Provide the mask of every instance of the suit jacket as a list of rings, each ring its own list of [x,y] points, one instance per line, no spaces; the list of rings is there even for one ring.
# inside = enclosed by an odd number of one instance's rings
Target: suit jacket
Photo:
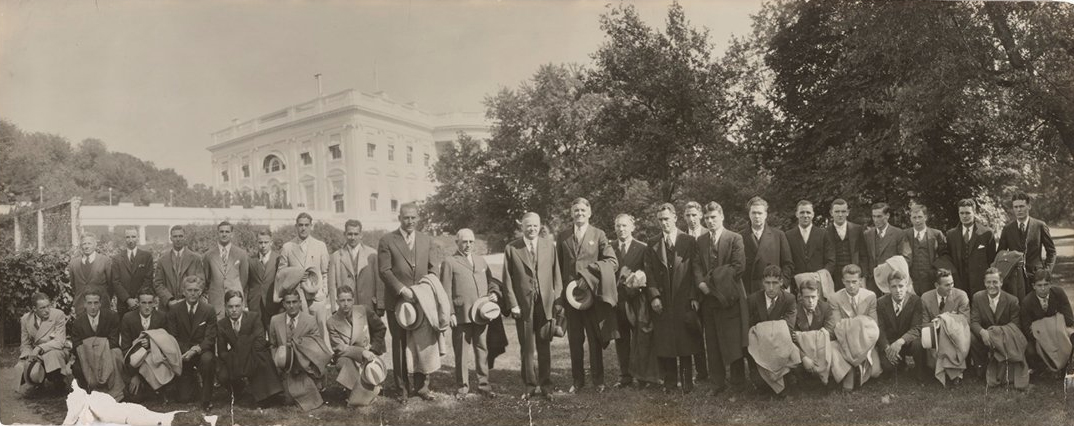
[[[130,348],[134,340],[136,340],[143,331],[166,328],[167,323],[165,314],[159,310],[155,310],[151,313],[149,327],[143,329],[141,321],[140,312],[136,309],[125,313],[120,320],[119,331],[119,347],[125,354]]]
[[[270,251],[266,264],[261,262],[259,253],[252,256],[250,263],[247,296],[247,303],[250,311],[261,312],[262,324],[267,326],[269,318],[279,312],[279,305],[274,302],[273,294],[275,286],[276,274],[283,261],[276,251]]]
[[[19,358],[23,359],[31,355],[36,347],[41,347],[41,358],[46,372],[54,371],[58,369],[67,373],[67,353],[66,349],[67,335],[67,316],[59,309],[51,308],[48,320],[41,321],[40,325],[35,325],[34,312],[29,312],[23,315],[20,320],[21,329],[20,350]]]
[[[337,311],[327,319],[327,326],[332,350],[339,352],[341,356],[345,356],[358,360],[363,350],[369,350],[378,355],[385,353],[386,349],[385,336],[388,329],[372,309],[355,305],[351,313],[345,314],[341,311]],[[355,341],[351,316],[355,313],[364,317],[367,328],[363,341]]]
[[[138,247],[132,263],[127,256],[127,251],[125,247],[112,258],[112,283],[111,288],[117,299],[117,306],[126,307],[128,299],[136,299],[139,292],[142,288],[153,289],[153,272],[154,262],[152,254],[144,249]]]
[[[207,289],[206,293],[209,301],[220,319],[224,316],[224,308],[225,304],[224,295],[227,290],[236,290],[244,293],[244,300],[246,297],[245,292],[248,288],[249,260],[247,252],[231,242],[228,252],[228,264],[223,263],[222,254],[218,244],[209,249],[204,255],[203,260],[205,267]]]
[[[933,265],[938,257],[948,252],[947,245],[947,239],[942,231],[932,228],[925,227],[925,243],[924,247],[919,249],[919,245],[916,241],[915,230],[911,228],[904,231],[905,237],[910,248],[910,256],[906,259],[909,267],[914,289],[917,294],[921,294],[933,288],[934,288],[936,270]],[[913,257],[919,255],[924,255],[928,262],[929,267],[925,270],[915,270],[913,263]],[[924,253],[918,253],[919,250]]]
[[[1063,315],[1065,323],[1067,327],[1074,327],[1074,313],[1072,310],[1070,302],[1062,288],[1055,286],[1049,288],[1048,307],[1046,310],[1042,308],[1040,301],[1037,297],[1035,292],[1028,293],[1022,300],[1020,306],[1020,313],[1019,317],[1021,322],[1020,326],[1025,336],[1032,341],[1034,338],[1031,329],[1032,323],[1041,319],[1053,316],[1058,313]]]
[[[809,241],[804,240],[799,225],[785,231],[794,264],[794,274],[815,272],[821,269],[828,269],[829,271],[835,267],[835,249],[834,244],[830,244],[825,235],[825,229],[816,226],[812,226],[809,237]]]
[[[1047,224],[1032,217],[1028,218],[1026,237],[1022,237],[1016,220],[1011,222],[1004,226],[999,241],[999,250],[1013,250],[1021,252],[1025,255],[1024,260],[1025,276],[1031,280],[1025,281],[1031,286],[1034,271],[1038,268],[1052,269],[1056,262],[1056,249]]]
[[[865,265],[861,265],[864,277],[868,285],[867,289],[876,289],[877,285],[873,273],[873,269],[882,264],[889,258],[896,255],[903,255],[909,262],[911,254],[910,246],[903,229],[888,224],[883,237],[879,238],[876,227],[871,227],[863,232],[865,253]]]
[[[901,338],[907,345],[919,337],[922,320],[922,305],[920,297],[909,292],[903,302],[901,312],[896,316],[894,309],[894,301],[890,294],[882,296],[877,303],[878,324],[880,331],[880,336],[877,344],[879,350],[884,351],[893,342]]]
[[[559,234],[556,246],[562,281],[569,282],[580,278],[580,273],[593,264],[610,264],[613,271],[618,270],[618,260],[615,255],[615,251],[604,232],[591,224],[589,224],[581,241],[575,241],[573,225],[568,229]]]
[[[380,277],[377,252],[374,248],[361,244],[358,249],[358,255],[352,259],[346,246],[332,254],[329,262],[328,285],[328,298],[332,312],[338,308],[336,297],[337,289],[343,286],[348,286],[354,290],[355,304],[368,307],[372,310],[385,309],[385,293],[384,282]]]
[[[188,248],[184,248],[180,259],[175,259],[174,250],[169,249],[160,257],[154,269],[154,288],[159,298],[159,305],[166,308],[172,299],[183,299],[182,280],[188,276],[204,276],[202,257]],[[178,274],[175,272],[178,264]]]
[[[767,307],[767,297],[763,290],[751,294],[748,298],[748,302],[751,328],[761,322],[784,319],[789,329],[793,330],[797,315],[797,306],[794,295],[782,289],[770,311]]]
[[[822,329],[827,329],[829,333],[830,339],[835,340],[835,327],[838,319],[838,315],[829,303],[823,300],[819,300],[817,306],[814,311],[812,322],[807,319],[807,309],[802,302],[797,303],[796,316],[793,330],[798,331],[816,331]]]
[[[711,232],[697,239],[695,260],[692,268],[693,280],[695,287],[704,282],[711,292],[707,295],[697,291],[702,310],[713,310],[712,316],[720,343],[720,351],[726,364],[741,358],[748,343],[749,314],[745,289],[741,279],[746,263],[743,236],[724,228],[715,244]],[[737,287],[733,289],[738,298],[738,303],[725,308],[720,306],[715,295],[718,283],[709,282],[708,278],[713,271],[726,266],[733,270],[733,282],[721,284]]]
[[[509,243],[505,249],[505,255],[503,276],[503,285],[507,292],[507,310],[519,307],[523,320],[532,320],[532,313],[535,308],[534,303],[539,290],[543,303],[539,308],[544,310],[545,319],[553,320],[553,304],[562,304],[563,285],[554,243],[547,239],[538,237],[537,242],[537,259],[533,259],[529,253],[524,239],[518,239]]]
[[[677,232],[674,245],[669,252],[662,234],[655,240],[650,243],[645,263],[646,267],[647,283],[652,298],[660,298],[663,306],[662,313],[654,313],[652,345],[658,357],[674,357],[695,355],[702,350],[700,325],[696,314],[691,307],[691,302],[698,300],[698,291],[694,281],[693,270],[691,264],[696,257],[697,240],[686,233]]]
[[[218,331],[216,324],[217,318],[214,309],[205,300],[200,300],[192,318],[189,313],[185,300],[170,308],[166,315],[166,329],[176,340],[182,354],[194,346],[199,346],[202,352],[213,351]]]
[[[637,296],[642,293],[642,289],[626,289],[624,285],[627,277],[635,271],[641,270],[644,271],[646,255],[648,245],[636,239],[632,239],[625,253],[620,250],[620,241],[616,240],[611,242],[617,259],[619,264],[619,272],[617,276],[617,286],[619,290],[618,307],[622,309],[626,306],[626,299]]]
[[[833,307],[838,319],[851,318],[861,315],[865,315],[871,317],[874,321],[877,320],[877,299],[875,293],[865,288],[860,288],[857,297],[857,302],[856,306],[851,303],[850,297],[845,288],[835,293],[829,300]]]
[[[865,274],[864,269],[866,256],[864,250],[864,228],[860,225],[848,221],[845,238],[849,245],[850,263],[863,268],[863,275]],[[832,247],[834,258],[836,249],[836,245],[842,241],[839,237],[838,232],[833,222],[826,227],[824,233],[827,245]],[[842,281],[842,273],[841,268],[846,265],[834,264],[829,270],[835,283],[837,289],[843,288]]]
[[[969,322],[970,318],[970,303],[969,298],[965,292],[957,288],[953,288],[945,301],[945,305],[942,311],[939,308],[939,302],[936,289],[932,290],[921,295],[922,307],[922,324],[930,322],[941,314],[947,312],[955,313],[963,315]]]
[[[965,242],[962,233],[962,224],[947,231],[946,237],[949,256],[954,268],[952,272],[956,287],[970,295],[984,289],[984,271],[991,266],[996,256],[996,245],[992,230],[987,227],[976,224],[974,226],[969,244]]]
[[[80,254],[72,257],[68,266],[72,291],[74,297],[73,304],[75,315],[81,314],[84,310],[83,296],[91,287],[103,292],[101,299],[102,310],[110,310],[110,302],[112,295],[112,270],[111,259],[101,253],[96,253],[93,262],[88,265],[83,264],[83,258]]]
[[[438,260],[435,245],[429,235],[418,231],[414,231],[414,250],[410,250],[400,229],[384,235],[380,240],[378,246],[378,265],[380,276],[384,283],[385,289],[385,308],[393,312],[400,293],[405,288],[416,285],[421,278],[430,273],[437,273]]]
[[[762,289],[761,282],[764,268],[770,265],[776,265],[781,267],[784,285],[793,286],[794,263],[786,235],[781,231],[770,226],[766,225],[762,233],[759,241],[754,238],[752,229],[748,228],[741,234],[744,241],[745,259],[745,266],[743,278],[747,293],[752,293]]]
[[[495,285],[490,285],[494,280],[490,269],[482,256],[472,255],[473,263],[472,265],[462,253],[457,252],[453,255],[448,257],[441,263],[440,280],[450,301],[450,313],[455,316],[458,324],[466,324],[471,322],[468,314],[471,308],[478,298],[495,293],[498,297],[502,295],[500,289]]]
[[[307,239],[305,251],[301,246],[302,241],[297,237],[285,243],[281,249],[280,254],[283,266],[297,266],[306,269],[311,268],[320,273],[321,278],[317,292],[308,294],[307,300],[327,301],[327,277],[330,257],[326,244],[310,235]]]
[[[102,307],[99,314],[97,329],[94,331],[90,324],[88,315],[84,312],[76,316],[75,320],[69,324],[69,330],[72,346],[72,350],[77,350],[85,339],[93,337],[100,337],[108,339],[110,348],[120,348],[119,341],[119,319],[116,313]]]
[[[237,333],[230,318],[226,316],[217,322],[217,351],[226,379],[235,380],[245,377],[249,382],[248,390],[257,402],[282,391],[282,386],[276,373],[269,349],[264,326],[258,312],[245,312],[240,319]]]
[[[982,330],[986,330],[993,326],[1001,326],[1014,323],[1017,326],[1021,326],[1019,315],[1020,311],[1019,300],[1014,296],[1001,290],[998,296],[997,307],[995,313],[992,312],[986,290],[974,293],[971,304],[971,316],[970,326],[974,335],[979,337]]]

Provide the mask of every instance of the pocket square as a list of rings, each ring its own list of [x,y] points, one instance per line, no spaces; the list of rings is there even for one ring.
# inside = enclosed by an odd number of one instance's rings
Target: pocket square
[[[199,327],[204,325],[207,323],[204,321],[200,323],[200,325],[199,323],[197,327]]]
[[[976,248],[980,249],[984,249],[985,247],[985,245],[981,244],[983,245],[980,245]]]
[[[595,243],[595,242],[591,240],[587,243],[590,245],[594,245]]]

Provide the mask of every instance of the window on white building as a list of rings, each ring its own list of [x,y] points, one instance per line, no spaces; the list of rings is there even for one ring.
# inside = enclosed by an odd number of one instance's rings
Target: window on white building
[[[398,200],[394,199],[393,198],[390,202],[390,206],[391,210],[392,213],[396,213],[398,210],[399,204]]]
[[[376,145],[372,143],[367,143],[367,157],[369,158],[373,158],[375,157],[376,149]]]
[[[302,164],[308,166],[308,165],[312,165],[313,161],[313,159],[310,153],[308,152],[303,152],[300,156]]]
[[[407,164],[412,164],[413,160],[413,147],[409,146],[407,148],[406,158]]]
[[[430,155],[427,153],[425,153],[424,156],[424,165],[425,167],[429,167],[430,165]]]
[[[330,155],[331,159],[336,160],[341,159],[342,157],[341,148],[339,144],[337,144],[329,146]]]
[[[242,169],[242,173],[244,178],[249,178],[250,176],[250,168],[248,164],[244,164],[241,169]]]
[[[304,207],[311,209],[316,209],[315,198],[316,192],[315,187],[313,182],[307,182],[302,184],[303,191]]]
[[[228,171],[225,170],[221,172],[222,181],[224,182],[228,182],[229,180],[229,176]]]
[[[334,207],[336,213],[344,213],[345,209],[344,194],[344,185],[342,180],[334,180],[332,183],[333,193],[332,198]]]
[[[394,145],[389,145],[388,148],[388,161],[394,161]]]
[[[379,194],[377,193],[372,193],[370,194],[369,203],[369,208],[371,212],[375,212],[377,209],[377,202]]]
[[[263,164],[263,168],[266,173],[272,173],[281,171],[286,169],[284,162],[277,156],[275,155],[270,155],[265,158]]]

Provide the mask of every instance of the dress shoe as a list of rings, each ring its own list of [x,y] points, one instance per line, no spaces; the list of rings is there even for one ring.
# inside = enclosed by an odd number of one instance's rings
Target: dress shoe
[[[461,399],[466,397],[469,393],[469,388],[465,386],[464,387],[460,387],[456,392],[456,398],[457,398]]]
[[[634,382],[631,380],[625,380],[617,383],[613,385],[613,388],[619,389],[624,388],[628,388],[632,386]]]
[[[418,393],[417,391],[417,396],[426,401],[432,401],[436,399],[429,391],[419,391]]]
[[[953,387],[957,387],[962,385],[963,379],[962,377],[957,377],[955,378],[950,380],[951,386]]]
[[[489,389],[478,389],[478,394],[486,398],[494,398],[498,396],[498,394],[493,391]]]
[[[606,388],[607,387],[603,384],[599,384],[601,385],[597,385],[595,389],[598,394],[603,393],[605,392]]]
[[[582,386],[578,385],[572,385],[567,392],[569,394],[576,394],[581,390]]]

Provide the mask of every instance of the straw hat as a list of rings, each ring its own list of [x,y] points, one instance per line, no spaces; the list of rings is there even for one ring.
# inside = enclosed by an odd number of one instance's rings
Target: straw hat
[[[273,355],[273,360],[277,368],[284,371],[289,371],[293,364],[293,352],[291,347],[286,345],[277,347]]]
[[[45,373],[42,361],[38,358],[33,361],[30,366],[29,371],[29,379],[30,383],[35,384],[40,384],[44,382],[45,377],[46,373]]]
[[[402,328],[409,330],[415,330],[424,320],[424,314],[421,308],[414,303],[401,300],[397,304],[395,310],[396,319]]]
[[[478,298],[473,305],[468,313],[470,322],[478,324],[486,324],[498,318],[501,314],[501,310],[498,304],[491,301],[488,296]]]
[[[381,384],[386,380],[387,374],[387,370],[382,360],[378,357],[374,357],[372,361],[368,362],[362,370],[360,380],[365,384],[369,386],[377,386]]]

